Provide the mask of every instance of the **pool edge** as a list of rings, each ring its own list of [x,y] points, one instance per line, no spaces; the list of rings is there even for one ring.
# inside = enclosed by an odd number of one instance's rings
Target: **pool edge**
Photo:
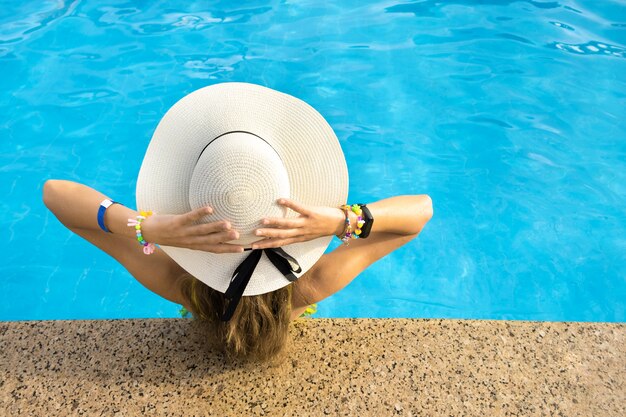
[[[100,320],[0,322],[0,370],[4,376],[0,391],[0,406],[12,415],[30,414],[43,415],[141,414],[178,415],[183,409],[185,415],[416,415],[420,414],[487,415],[508,414],[623,415],[626,411],[626,323],[549,322],[427,319],[304,319],[294,323],[288,357],[278,366],[226,363],[220,354],[206,349],[191,321],[184,319],[147,319],[143,320]]]

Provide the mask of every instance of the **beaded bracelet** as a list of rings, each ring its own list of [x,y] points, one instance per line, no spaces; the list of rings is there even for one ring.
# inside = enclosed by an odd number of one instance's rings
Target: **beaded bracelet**
[[[140,211],[140,215],[136,216],[136,219],[129,218],[127,225],[135,228],[136,232],[137,238],[138,243],[143,246],[143,250],[144,254],[148,255],[152,254],[155,250],[155,244],[146,242],[143,238],[141,231],[141,222],[154,213],[151,211],[146,212],[144,211]]]
[[[353,204],[351,207],[352,211],[358,216],[357,219],[357,228],[354,232],[358,237],[361,233],[361,229],[365,221],[362,216],[362,212],[361,208],[359,204]]]
[[[362,216],[362,212],[361,208],[359,204],[355,204],[351,205],[343,205],[339,207],[345,212],[346,219],[345,222],[346,226],[344,230],[341,240],[348,246],[350,238],[355,239],[361,234],[361,229],[365,222]],[[357,227],[353,232],[351,222],[349,218],[349,212],[350,208],[357,216]]]
[[[348,245],[350,239],[352,235],[352,230],[350,221],[349,216],[349,206],[347,205],[342,205],[341,204],[340,209],[344,211],[345,215],[345,225],[344,230],[343,230],[341,239],[344,244],[344,245]]]

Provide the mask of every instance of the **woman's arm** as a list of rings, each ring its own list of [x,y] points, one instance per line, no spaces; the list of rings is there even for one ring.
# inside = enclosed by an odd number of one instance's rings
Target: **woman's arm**
[[[293,243],[306,241],[326,236],[335,235],[340,238],[345,227],[345,213],[340,207],[308,206],[290,199],[280,198],[278,203],[300,214],[298,218],[269,218],[261,219],[261,227],[255,231],[256,235],[266,238],[256,242],[251,247],[262,249],[283,246]],[[432,214],[432,201],[428,195],[403,195],[381,200],[367,205],[374,219],[370,234],[383,232],[392,234],[409,235],[417,234]],[[357,215],[351,210],[347,210],[353,230],[357,222]]]
[[[48,180],[44,183],[43,192],[44,203],[68,229],[77,229],[98,230],[104,233],[100,228],[97,222],[97,214],[100,204],[107,196],[94,189],[79,183],[63,180]],[[109,207],[105,212],[104,221],[105,225],[113,234],[123,236],[134,240],[136,235],[133,228],[127,227],[127,219],[136,217],[140,213],[118,203]]]
[[[300,299],[294,299],[294,309],[302,309],[309,303],[315,303],[341,290],[370,265],[417,237],[427,223],[433,216],[432,199],[427,195],[403,195],[380,200],[373,203],[367,203],[374,221],[370,234],[366,239],[359,238],[350,240],[349,245],[341,245],[331,252],[323,255],[308,273],[305,279],[297,282],[300,291],[304,296]],[[343,222],[337,225],[337,235],[343,231]],[[393,275],[380,279],[394,279]],[[356,223],[356,218],[352,218],[352,224]]]
[[[194,224],[213,211],[210,207],[202,207],[183,214],[178,215],[162,214],[156,214],[149,217],[142,222],[142,235],[146,241],[164,245],[202,250],[217,253],[231,252],[236,253],[243,252],[243,246],[224,243],[239,238],[238,232],[231,229],[232,225],[226,220],[207,223]],[[83,184],[62,180],[48,180],[44,185],[44,202],[63,224],[72,229],[92,230],[107,234],[101,230],[97,222],[97,214],[100,204],[107,196]],[[126,237],[132,240],[136,239],[135,229],[127,225],[129,218],[135,218],[139,212],[119,204],[109,206],[104,215],[104,224],[114,235]]]
[[[111,256],[121,264],[146,288],[171,301],[180,304],[184,303],[179,287],[178,279],[182,277],[184,272],[170,257],[157,247],[154,253],[150,255],[145,255],[137,241],[133,229],[125,225],[128,218],[132,218],[140,213],[121,205],[113,205],[107,209],[105,216],[105,226],[114,233],[106,233],[100,229],[97,223],[97,212],[100,204],[107,196],[88,186],[75,182],[60,180],[47,180],[43,188],[43,199],[45,204],[59,220],[63,224],[69,229]]]
[[[429,196],[425,195],[406,195],[396,196],[371,203],[367,203],[367,207],[374,219],[370,234],[383,232],[404,235],[417,235],[432,216],[433,214],[432,200]],[[342,220],[336,230],[336,235],[340,235],[343,232],[345,216],[342,211]],[[350,211],[351,224],[356,226],[357,216],[354,212]]]
[[[181,304],[185,304],[180,291],[179,281],[187,273],[157,246],[151,255],[145,255],[136,238],[135,229],[127,226],[127,219],[136,217],[138,212],[122,205],[112,205],[105,211],[104,223],[112,233],[107,233],[100,229],[97,222],[97,214],[100,204],[107,196],[90,187],[76,182],[60,180],[47,180],[43,188],[43,199],[45,204],[66,227],[110,255],[119,262],[146,288],[169,300]],[[188,213],[179,215],[152,215],[143,222],[142,232],[146,241],[215,252],[221,251],[240,252],[241,247],[224,243],[215,243],[236,239],[236,231],[227,229],[231,226],[224,221],[194,225],[190,224],[207,214],[203,207]]]
[[[295,283],[297,290],[291,299],[295,315],[302,311],[308,304],[317,302],[339,291],[351,282],[356,276],[370,265],[415,238],[433,215],[432,199],[427,195],[401,195],[367,204],[374,220],[368,238],[351,239],[348,245],[341,245],[330,253],[324,254],[309,271]],[[323,207],[307,206],[288,199],[277,202],[301,214],[296,218],[274,218],[262,219],[263,227],[257,230],[256,234],[267,238],[252,245],[260,248],[275,247],[331,235],[341,236],[345,226],[345,215],[342,209],[335,207]],[[352,226],[356,224],[358,215],[348,210]]]

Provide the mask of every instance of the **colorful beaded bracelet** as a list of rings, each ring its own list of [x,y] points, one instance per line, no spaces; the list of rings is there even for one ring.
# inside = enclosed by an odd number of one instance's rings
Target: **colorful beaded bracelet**
[[[357,203],[352,205],[343,205],[339,207],[345,212],[346,221],[345,219],[345,226],[342,238],[340,239],[348,246],[350,238],[355,239],[361,234],[361,229],[365,221],[362,216],[362,212],[361,208]],[[351,223],[349,217],[349,210],[352,210],[357,216],[357,227],[353,232]]]
[[[345,224],[344,231],[343,231],[341,239],[344,244],[344,245],[348,245],[349,241],[352,236],[352,230],[350,221],[349,216],[349,206],[347,205],[343,205],[339,207],[344,211],[345,215]]]
[[[155,244],[146,242],[143,238],[141,231],[141,223],[148,217],[154,213],[151,211],[140,211],[140,215],[136,216],[136,219],[129,218],[127,225],[135,228],[136,232],[137,238],[138,243],[143,246],[143,250],[144,254],[148,255],[152,254],[155,250]]]
[[[362,216],[362,212],[361,208],[359,204],[353,204],[351,207],[352,211],[357,215],[357,229],[353,232],[358,236],[360,236],[362,227],[365,222],[365,221]]]

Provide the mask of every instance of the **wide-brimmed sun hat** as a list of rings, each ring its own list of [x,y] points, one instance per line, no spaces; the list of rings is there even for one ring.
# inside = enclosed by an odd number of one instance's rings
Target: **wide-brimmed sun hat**
[[[263,217],[299,217],[296,213],[277,204],[278,198],[290,198],[305,205],[338,207],[346,202],[348,194],[348,173],[346,161],[338,139],[330,126],[316,110],[300,99],[259,85],[244,83],[223,83],[202,88],[187,95],[168,110],[158,125],[149,144],[138,176],[136,192],[137,208],[163,214],[182,214],[203,206],[211,206],[214,212],[201,219],[202,223],[227,219],[240,234],[239,239],[227,242],[244,246],[246,252],[217,254],[198,250],[160,245],[171,258],[193,276],[212,288],[225,294],[235,306],[241,296],[259,295],[279,289],[298,278],[313,266],[325,252],[333,236],[328,236],[271,249],[250,250],[251,243],[263,239],[253,234]]]

